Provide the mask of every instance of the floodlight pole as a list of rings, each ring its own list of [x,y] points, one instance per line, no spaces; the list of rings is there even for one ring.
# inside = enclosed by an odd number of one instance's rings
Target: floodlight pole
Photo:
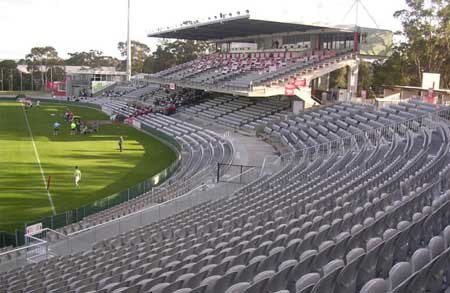
[[[127,81],[130,81],[131,79],[131,49],[130,30],[130,1],[132,0],[128,0],[128,7],[127,26],[127,58],[126,71],[126,75]]]

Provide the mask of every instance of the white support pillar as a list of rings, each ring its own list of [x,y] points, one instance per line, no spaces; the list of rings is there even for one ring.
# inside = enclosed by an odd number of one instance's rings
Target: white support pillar
[[[349,93],[349,98],[356,98],[358,86],[358,82],[359,64],[359,60],[357,59],[354,65],[350,67],[350,69],[348,73],[348,84],[347,88]]]
[[[126,67],[127,81],[130,81],[131,79],[131,48],[130,29],[130,1],[132,0],[128,0],[128,6],[127,25],[127,62]]]

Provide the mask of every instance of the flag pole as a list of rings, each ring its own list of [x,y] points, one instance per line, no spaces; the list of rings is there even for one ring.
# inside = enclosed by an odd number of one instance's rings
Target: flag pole
[[[127,26],[127,62],[126,67],[127,81],[130,81],[131,79],[131,48],[130,29],[130,4],[131,0],[128,0],[128,7]]]

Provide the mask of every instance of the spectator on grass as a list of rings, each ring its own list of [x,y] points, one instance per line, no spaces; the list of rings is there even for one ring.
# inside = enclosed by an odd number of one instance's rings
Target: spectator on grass
[[[71,129],[71,130],[70,134],[73,135],[75,134],[76,128],[77,126],[75,122],[73,120],[70,125]]]
[[[75,183],[75,187],[78,189],[80,188],[79,184],[81,180],[81,172],[78,167],[79,166],[75,166],[74,179]]]
[[[59,131],[60,124],[56,121],[55,121],[53,125],[53,134],[54,136],[58,135]]]
[[[119,151],[122,152],[123,148],[123,145],[124,141],[123,136],[120,136],[118,143],[119,147]]]

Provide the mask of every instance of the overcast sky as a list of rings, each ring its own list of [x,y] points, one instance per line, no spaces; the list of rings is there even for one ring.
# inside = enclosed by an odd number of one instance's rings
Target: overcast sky
[[[105,54],[119,57],[117,43],[126,38],[126,22],[127,0],[0,0],[0,26],[1,30],[0,59],[23,59],[32,46],[43,46],[50,45],[56,48],[61,57],[67,57],[67,52],[85,51],[92,49],[102,50]],[[146,38],[146,32],[159,28],[178,24],[185,20],[203,19],[210,16],[249,9],[253,18],[266,19],[305,23],[355,24],[355,9],[344,18],[354,0],[297,0],[293,1],[229,0],[220,1],[216,0],[132,0],[132,23],[131,38],[147,44],[153,47],[157,40]],[[395,11],[405,7],[405,0],[362,0],[380,28],[395,30],[400,29],[399,21],[392,16]],[[359,25],[363,26],[376,27],[361,6],[360,10]]]

